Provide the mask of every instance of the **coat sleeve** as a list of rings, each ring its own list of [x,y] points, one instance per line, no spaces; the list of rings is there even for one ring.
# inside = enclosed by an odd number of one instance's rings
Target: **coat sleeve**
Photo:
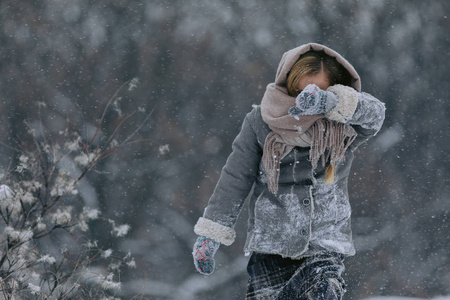
[[[358,136],[352,144],[352,148],[355,148],[373,136],[376,135],[381,128],[385,117],[385,105],[380,101],[368,93],[360,92],[355,91],[353,88],[341,85],[335,85],[330,87],[326,90],[337,95],[339,99],[335,107],[325,114],[326,117],[331,120],[352,125],[358,134]]]
[[[376,98],[369,94],[364,92],[362,93],[358,93],[358,101],[356,109],[353,115],[348,121],[349,124],[353,126],[356,131],[358,135],[356,139],[352,145],[352,148],[355,148],[366,141],[370,138],[378,133],[382,126],[385,118],[385,107],[384,103],[380,101]]]
[[[232,152],[228,158],[223,168],[218,182],[206,208],[203,217],[200,218],[194,228],[196,234],[205,236],[226,245],[230,245],[234,242],[235,236],[234,225],[245,201],[258,175],[259,165],[262,155],[262,149],[259,145],[253,125],[255,109],[246,116],[242,125],[241,130],[233,142],[232,147]]]
[[[380,101],[371,95],[366,93],[358,93],[358,102],[357,107],[353,116],[349,119],[348,123],[352,125],[356,125],[360,126],[365,129],[373,131],[374,136],[381,128],[384,121],[385,115],[385,105]]]

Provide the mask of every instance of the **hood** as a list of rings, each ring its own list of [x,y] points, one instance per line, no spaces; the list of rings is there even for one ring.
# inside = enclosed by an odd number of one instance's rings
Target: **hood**
[[[275,82],[276,87],[280,90],[287,94],[287,90],[286,83],[288,73],[301,55],[311,50],[319,51],[323,51],[328,55],[335,58],[346,69],[347,69],[353,78],[352,87],[359,92],[361,91],[361,85],[360,78],[358,74],[352,65],[343,57],[335,51],[323,45],[315,43],[308,43],[295,48],[288,51],[284,53],[278,67]]]

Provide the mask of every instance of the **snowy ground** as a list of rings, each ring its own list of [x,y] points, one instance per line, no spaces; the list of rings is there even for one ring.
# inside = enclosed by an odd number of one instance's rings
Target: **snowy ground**
[[[389,296],[385,296],[387,297],[374,297],[363,299],[364,300],[427,300],[422,298],[403,297]],[[428,299],[428,300],[445,300],[450,300],[450,296],[441,296],[436,298]]]

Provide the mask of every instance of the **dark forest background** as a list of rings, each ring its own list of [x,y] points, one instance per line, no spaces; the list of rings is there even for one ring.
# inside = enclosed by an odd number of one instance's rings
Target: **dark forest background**
[[[378,135],[358,151],[350,181],[354,237],[358,255],[346,260],[347,299],[360,299],[377,295],[409,296],[426,298],[450,294],[449,163],[450,2],[446,0],[426,1],[289,0],[285,1],[228,0],[198,1],[119,0],[109,1],[78,0],[24,1],[2,0],[0,5],[0,142],[9,146],[27,135],[25,123],[39,122],[55,135],[69,125],[85,132],[92,131],[106,104],[123,83],[137,77],[140,85],[133,91],[121,91],[121,108],[153,110],[151,119],[139,133],[144,142],[133,144],[102,162],[97,173],[91,173],[82,183],[82,198],[86,205],[100,208],[106,216],[131,225],[130,234],[119,243],[103,238],[105,229],[100,225],[90,234],[109,247],[131,253],[136,258],[137,268],[121,276],[123,287],[119,295],[128,300],[138,294],[144,299],[243,299],[247,280],[242,249],[245,237],[246,211],[242,213],[237,226],[238,241],[230,247],[222,246],[217,255],[217,270],[211,277],[204,277],[195,272],[191,256],[192,246],[196,238],[192,228],[206,205],[243,119],[253,104],[259,103],[267,84],[273,80],[281,55],[287,50],[307,42],[323,43],[339,52],[353,64],[362,77],[362,89],[386,103],[387,113],[384,127]],[[12,148],[1,146],[0,171],[4,172],[15,158]],[[113,130],[117,124],[105,118],[104,131]],[[39,117],[37,108],[46,104]]]

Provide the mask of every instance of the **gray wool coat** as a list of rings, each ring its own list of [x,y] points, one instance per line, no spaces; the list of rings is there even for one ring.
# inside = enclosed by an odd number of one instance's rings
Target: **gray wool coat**
[[[355,251],[352,239],[351,222],[351,209],[349,201],[347,185],[355,149],[379,131],[384,120],[385,105],[367,93],[354,92],[358,94],[358,104],[356,110],[348,123],[352,125],[357,133],[357,137],[346,152],[344,161],[336,165],[335,184],[325,185],[325,168],[320,164],[314,171],[309,160],[309,148],[296,147],[285,157],[281,160],[278,193],[274,194],[268,191],[265,171],[261,161],[265,139],[271,128],[262,120],[260,107],[256,106],[246,115],[240,132],[232,144],[232,152],[222,170],[220,178],[206,208],[203,216],[198,221],[194,228],[196,234],[205,236],[226,245],[233,243],[235,236],[234,226],[245,200],[249,199],[249,213],[247,237],[243,251],[275,254],[296,259],[316,254],[323,251],[331,251],[354,256]]]

